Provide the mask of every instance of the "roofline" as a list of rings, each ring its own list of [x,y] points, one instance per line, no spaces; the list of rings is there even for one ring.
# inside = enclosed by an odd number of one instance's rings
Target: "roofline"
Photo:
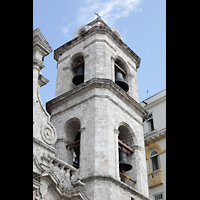
[[[54,50],[54,58],[57,62],[58,60],[59,54],[61,54],[68,50],[69,49],[76,44],[84,40],[89,36],[96,33],[104,33],[109,35],[110,36],[119,44],[120,48],[124,48],[122,49],[129,53],[130,56],[135,60],[136,64],[136,68],[139,68],[140,64],[141,58],[125,44],[108,26],[95,26],[93,27],[77,37],[64,44],[58,48]]]
[[[162,90],[159,92],[158,92],[152,96],[148,97],[148,98],[141,101],[140,103],[141,103],[149,99],[162,92],[167,89],[164,89]]]

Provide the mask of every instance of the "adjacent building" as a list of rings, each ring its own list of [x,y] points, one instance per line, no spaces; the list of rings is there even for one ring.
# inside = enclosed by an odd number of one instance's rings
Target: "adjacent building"
[[[144,138],[145,144],[146,160],[148,179],[149,197],[155,200],[166,200],[166,89],[148,98],[140,103],[149,113],[145,120],[144,125]]]

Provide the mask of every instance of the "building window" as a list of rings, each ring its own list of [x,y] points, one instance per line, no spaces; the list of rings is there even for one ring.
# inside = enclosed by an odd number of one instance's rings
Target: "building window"
[[[160,194],[153,197],[155,198],[153,199],[158,200],[163,200],[163,198],[162,194]]]
[[[150,132],[154,130],[153,118],[152,114],[151,114],[147,116],[145,123],[145,133],[146,133]]]
[[[155,171],[159,169],[158,154],[156,150],[153,150],[150,155],[151,165],[152,172],[153,171]]]

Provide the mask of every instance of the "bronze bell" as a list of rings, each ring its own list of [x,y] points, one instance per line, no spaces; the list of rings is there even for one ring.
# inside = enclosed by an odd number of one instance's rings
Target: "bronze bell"
[[[83,73],[84,68],[83,65],[80,65],[77,69],[76,74],[73,79],[72,82],[76,85],[78,85],[84,82],[84,71]]]
[[[122,172],[122,170],[127,171],[131,170],[132,169],[132,165],[128,162],[126,153],[124,152],[122,146],[119,153],[119,164],[120,172]]]
[[[127,83],[124,79],[122,73],[118,71],[116,71],[115,74],[115,83],[117,84],[123,89],[127,92],[129,89],[129,87]]]

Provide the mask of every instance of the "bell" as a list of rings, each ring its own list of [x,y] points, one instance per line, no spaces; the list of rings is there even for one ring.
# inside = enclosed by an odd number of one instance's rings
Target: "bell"
[[[128,162],[126,153],[122,150],[124,148],[121,147],[119,154],[119,167],[121,172],[123,171],[121,170],[128,171],[132,169],[132,165]]]
[[[83,69],[83,65],[82,65],[78,67],[76,74],[73,79],[72,82],[76,85],[78,85],[84,82],[84,76]]]
[[[115,74],[115,83],[117,84],[123,89],[127,92],[129,89],[129,87],[127,83],[124,79],[122,73],[118,71],[116,71]]]

